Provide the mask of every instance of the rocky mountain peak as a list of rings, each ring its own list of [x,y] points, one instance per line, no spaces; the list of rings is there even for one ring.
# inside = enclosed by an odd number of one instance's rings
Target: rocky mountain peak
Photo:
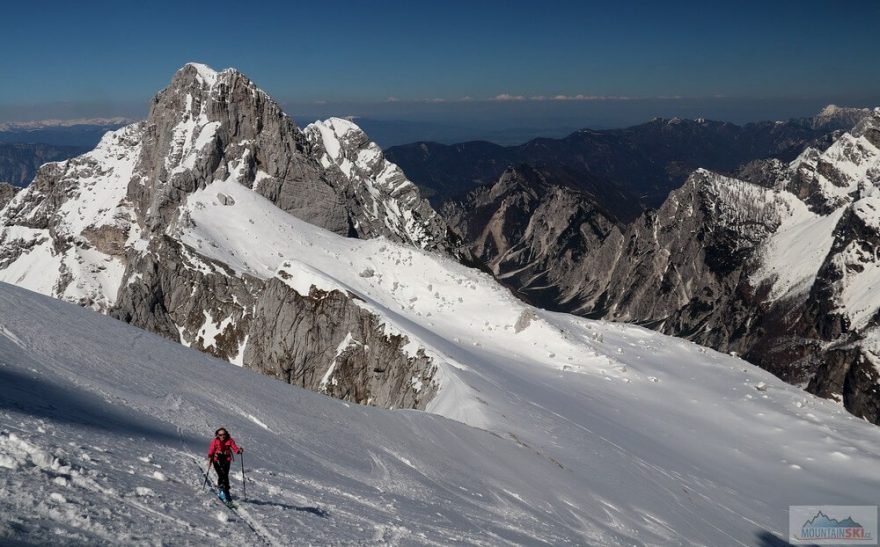
[[[205,66],[191,63],[178,70],[170,84],[153,99],[146,125],[146,132],[135,178],[129,188],[129,196],[136,205],[142,224],[159,231],[167,229],[185,196],[213,181],[232,179],[259,192],[282,208],[320,226],[343,233],[347,231],[346,212],[310,153],[309,145],[303,134],[275,102],[244,75],[232,68],[217,73]]]
[[[839,130],[849,131],[862,120],[872,114],[872,109],[866,108],[841,107],[833,104],[829,104],[822,109],[817,115],[810,119],[810,123],[812,127],[830,130],[841,129]]]
[[[169,85],[166,90],[174,90],[178,92],[187,90],[210,89],[216,82],[218,75],[217,71],[201,63],[188,63],[176,71],[171,80]]]
[[[9,199],[0,187],[0,280],[93,308],[221,358],[351,400],[386,406],[424,407],[432,395],[432,360],[409,352],[406,337],[386,335],[381,317],[361,307],[355,296],[343,290],[312,291],[309,283],[291,286],[289,268],[296,268],[294,256],[281,251],[295,237],[317,226],[340,235],[362,238],[383,237],[397,244],[451,254],[456,244],[445,223],[419,194],[418,189],[352,121],[335,118],[300,129],[267,94],[236,69],[217,71],[192,62],[176,72],[166,88],[155,94],[147,120],[107,133],[95,149],[74,159],[42,166],[31,186]],[[235,222],[233,235],[217,238],[218,230]],[[349,352],[338,348],[347,337],[357,341]],[[255,242],[244,248],[233,248],[235,238]],[[359,347],[370,348],[371,359],[361,359]],[[299,324],[304,334],[296,336],[289,326]],[[286,229],[286,239],[271,239]],[[336,352],[337,361],[324,358]]]
[[[234,68],[228,68],[218,71],[203,63],[190,62],[183,66],[175,72],[169,84],[162,92],[191,93],[210,92],[219,85],[231,86],[240,85],[251,88],[256,93],[264,94],[246,75]]]
[[[546,178],[536,169],[526,164],[524,164],[514,167],[510,167],[504,171],[497,181],[490,189],[490,195],[494,198],[510,192],[514,190],[520,190],[525,191],[531,194],[535,194],[540,187],[546,183]]]
[[[834,104],[828,104],[819,112],[817,116],[821,117],[826,116],[832,116],[836,114],[842,110],[841,108]]]
[[[155,96],[147,122],[143,148],[129,193],[142,226],[157,232],[172,230],[182,203],[193,192],[217,180],[236,182],[252,189],[290,214],[339,234],[364,238],[383,236],[420,247],[447,251],[451,248],[445,224],[396,165],[386,160],[380,148],[353,122],[340,118],[314,123],[303,132],[272,99],[243,74],[231,68],[218,72],[193,62],[178,70],[168,87]]]
[[[183,66],[177,73],[185,72],[183,73],[195,71],[197,78],[210,87],[214,84],[218,76],[218,72],[210,67],[201,63],[191,62]],[[230,72],[236,72],[232,69],[226,69]]]

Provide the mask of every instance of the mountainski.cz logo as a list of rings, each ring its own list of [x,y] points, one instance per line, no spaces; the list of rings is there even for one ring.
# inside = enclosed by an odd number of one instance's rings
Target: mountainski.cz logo
[[[789,511],[790,523],[790,541],[794,544],[829,545],[877,545],[877,506],[791,506]]]

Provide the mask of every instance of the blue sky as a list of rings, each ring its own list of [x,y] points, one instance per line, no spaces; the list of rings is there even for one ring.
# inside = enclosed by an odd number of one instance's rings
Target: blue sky
[[[0,57],[0,119],[39,117],[42,112],[117,113],[145,111],[147,101],[187,61],[196,60],[218,68],[236,66],[278,100],[302,112],[342,107],[394,118],[396,110],[432,112],[428,105],[523,97],[519,110],[535,110],[532,97],[585,96],[577,101],[553,101],[558,115],[584,108],[570,103],[663,100],[684,105],[708,99],[784,104],[863,103],[880,98],[880,71],[877,62],[880,3],[876,0],[821,1],[710,2],[470,1],[312,1],[304,2],[20,2],[4,4],[0,30],[6,53]],[[402,104],[378,107],[391,98]]]

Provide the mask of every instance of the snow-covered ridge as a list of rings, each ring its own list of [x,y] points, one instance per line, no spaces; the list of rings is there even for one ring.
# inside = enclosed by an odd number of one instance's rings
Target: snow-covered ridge
[[[776,191],[789,203],[788,214],[783,217],[782,223],[760,253],[763,258],[762,266],[753,277],[753,283],[758,284],[765,280],[773,280],[771,299],[802,295],[811,288],[825,259],[832,250],[838,225],[848,209],[870,226],[880,223],[880,211],[874,208],[874,198],[880,178],[880,149],[866,137],[845,133],[824,152],[809,148],[789,164],[789,184],[806,194],[806,203],[787,190]],[[840,309],[860,325],[864,323],[866,313],[870,314],[880,301],[867,306],[857,305],[861,312],[851,312],[855,299],[843,297]],[[857,277],[880,280],[878,273],[860,272]]]
[[[806,149],[800,156],[791,162],[790,168],[803,183],[814,185],[809,199],[822,202],[826,207],[834,209],[852,203],[852,194],[856,191],[873,185],[880,181],[880,149],[864,136],[855,136],[846,132],[826,150],[821,152],[811,148]]]
[[[304,128],[306,136],[318,152],[320,161],[323,167],[334,171],[359,193],[359,198],[365,201],[365,213],[369,219],[423,248],[436,244],[436,229],[432,227],[442,221],[421,197],[415,184],[408,180],[400,168],[385,158],[379,146],[374,142],[352,121],[335,117],[324,121],[317,121]]]

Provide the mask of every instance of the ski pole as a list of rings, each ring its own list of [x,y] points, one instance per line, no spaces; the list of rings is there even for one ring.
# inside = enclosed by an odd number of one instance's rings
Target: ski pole
[[[243,452],[239,454],[240,456],[240,461],[242,473],[243,493],[243,497],[245,501],[247,501],[246,488],[245,473],[243,459]]]
[[[204,479],[203,487],[208,486],[209,484],[209,477],[208,472],[207,472],[201,468],[201,466],[197,464],[197,466],[200,470],[205,480]]]

